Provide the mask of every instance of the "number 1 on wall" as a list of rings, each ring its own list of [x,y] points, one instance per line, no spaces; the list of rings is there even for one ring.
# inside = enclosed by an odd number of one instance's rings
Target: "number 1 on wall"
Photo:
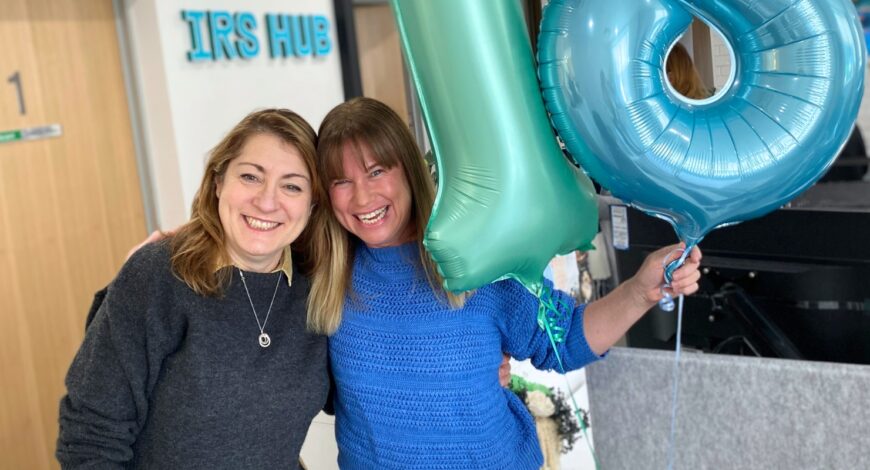
[[[15,85],[16,87],[17,94],[19,106],[19,112],[22,116],[26,114],[26,110],[24,98],[22,88],[19,71],[17,71],[8,78],[8,82]]]

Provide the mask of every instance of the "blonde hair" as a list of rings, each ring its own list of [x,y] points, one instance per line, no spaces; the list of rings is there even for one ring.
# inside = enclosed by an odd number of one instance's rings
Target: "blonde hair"
[[[693,99],[704,99],[709,97],[713,94],[703,83],[690,55],[682,44],[676,43],[667,58],[666,63],[666,71],[668,79],[676,91],[688,98]]]
[[[350,100],[333,108],[324,119],[319,129],[317,150],[320,175],[326,188],[332,181],[343,176],[343,153],[345,145],[350,145],[356,150],[356,154],[362,161],[363,149],[367,149],[377,164],[389,169],[401,165],[411,193],[411,217],[409,222],[413,227],[419,254],[419,260],[429,284],[436,297],[444,299],[455,309],[464,305],[466,294],[454,294],[443,289],[443,279],[425,248],[422,241],[435,199],[435,188],[426,163],[407,125],[396,113],[385,104],[371,98],[359,97]],[[331,279],[352,295],[351,278],[354,252],[351,237],[356,238],[341,226],[333,215],[328,222],[328,232],[332,238],[335,261]],[[328,208],[332,214],[331,201]]]
[[[172,272],[199,295],[220,296],[230,279],[231,270],[214,268],[227,259],[226,240],[218,209],[217,184],[223,179],[230,162],[240,155],[247,141],[257,134],[271,134],[298,150],[311,176],[312,198],[313,209],[307,226],[291,246],[296,264],[310,278],[311,292],[328,292],[329,278],[325,276],[332,261],[331,253],[323,251],[315,228],[323,225],[323,220],[331,218],[325,203],[328,197],[317,175],[316,160],[316,136],[311,126],[300,115],[285,109],[266,109],[251,113],[235,126],[210,153],[201,183],[192,203],[190,220],[170,238]],[[337,328],[341,313],[341,304],[330,304],[317,296],[309,295],[307,324],[310,331],[327,335]]]

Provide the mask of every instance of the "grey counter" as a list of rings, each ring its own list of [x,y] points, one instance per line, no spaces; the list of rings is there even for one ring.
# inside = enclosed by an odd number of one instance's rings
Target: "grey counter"
[[[682,356],[677,420],[675,469],[870,469],[870,366],[755,358],[684,352]],[[603,470],[666,469],[671,407],[671,382],[674,352],[615,347],[606,359],[587,367],[587,376],[594,443]]]

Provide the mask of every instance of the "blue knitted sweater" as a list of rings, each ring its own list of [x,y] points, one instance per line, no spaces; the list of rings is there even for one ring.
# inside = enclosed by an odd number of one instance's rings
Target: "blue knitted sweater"
[[[331,366],[337,386],[335,399],[336,437],[339,449],[338,463],[341,469],[538,469],[543,462],[532,419],[520,399],[499,384],[497,372],[503,351],[520,360],[531,358],[533,365],[544,370],[558,367],[546,334],[537,327],[538,300],[516,281],[501,281],[478,289],[461,310],[452,310],[434,296],[420,267],[415,243],[395,247],[376,249],[358,245],[353,268],[353,294],[348,297],[341,326],[329,341]],[[578,369],[598,358],[587,345],[583,330],[583,306],[574,307],[569,295],[555,290],[555,297],[572,311],[566,317],[567,341],[558,347],[566,369]]]

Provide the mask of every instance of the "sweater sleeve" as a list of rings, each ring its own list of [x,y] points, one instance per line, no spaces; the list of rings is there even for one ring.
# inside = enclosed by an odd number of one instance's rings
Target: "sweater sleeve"
[[[560,371],[559,363],[547,333],[536,323],[540,301],[516,280],[505,280],[493,284],[494,294],[501,307],[500,326],[503,337],[503,348],[506,353],[519,360],[531,359],[532,364],[539,369]],[[583,325],[583,317],[586,304],[574,305],[574,299],[567,293],[554,289],[550,280],[545,280],[546,287],[551,290],[554,303],[562,314],[557,324],[565,330],[565,341],[556,344],[565,372],[581,368],[602,357],[595,354],[590,348],[587,342]]]
[[[159,292],[158,264],[164,261],[161,256],[155,256],[156,247],[148,250],[144,248],[127,262],[109,288],[86,330],[84,341],[74,359],[66,377],[67,395],[61,399],[57,457],[63,469],[82,468],[116,469],[126,467],[133,457],[132,447],[148,413],[148,397],[158,376],[163,359],[170,349],[169,332],[172,328],[164,319],[168,314],[155,299],[166,299]]]

